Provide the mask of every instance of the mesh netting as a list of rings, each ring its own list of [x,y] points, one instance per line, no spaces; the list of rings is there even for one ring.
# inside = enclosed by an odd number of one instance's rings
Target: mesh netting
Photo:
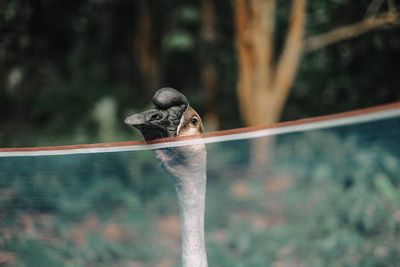
[[[279,134],[254,134],[260,131],[249,131],[243,136],[222,135],[211,143],[206,137],[208,162],[207,166],[206,235],[209,266],[395,266],[400,260],[400,122],[399,109],[393,115],[373,117],[377,113],[371,112],[367,121],[356,115],[346,124],[334,124],[310,129],[300,127],[295,131],[283,131]],[[4,149],[0,158],[0,266],[178,266],[180,261],[180,240],[178,207],[175,190],[170,178],[159,165],[149,146],[134,150],[128,146],[123,149],[88,151],[63,155],[50,155],[33,156],[20,150],[16,153]]]

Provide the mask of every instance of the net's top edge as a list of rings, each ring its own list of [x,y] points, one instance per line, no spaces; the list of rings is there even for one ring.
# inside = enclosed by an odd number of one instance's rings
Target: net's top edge
[[[200,135],[167,138],[154,140],[150,142],[140,141],[111,142],[109,143],[85,144],[56,146],[38,147],[0,148],[0,156],[12,156],[13,153],[20,154],[25,152],[30,153],[41,152],[45,153],[58,151],[60,155],[68,151],[80,153],[118,151],[141,150],[183,145],[186,143],[207,143],[252,138],[252,137],[272,135],[294,131],[304,130],[338,126],[343,125],[342,121],[346,124],[357,123],[357,119],[371,120],[382,119],[388,117],[400,116],[400,102],[389,104],[346,112],[309,118],[277,123],[267,126],[263,125],[250,127],[246,127],[205,133]]]

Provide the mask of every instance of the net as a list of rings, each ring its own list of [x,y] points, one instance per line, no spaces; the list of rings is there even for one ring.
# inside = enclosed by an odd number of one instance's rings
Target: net
[[[175,189],[171,180],[154,157],[152,149],[207,143],[207,189],[205,229],[209,266],[395,266],[400,259],[400,105],[280,125],[273,128],[258,128],[208,134],[200,138],[153,143],[149,145],[139,142],[62,147],[0,150],[0,266],[177,266],[180,261],[180,234],[178,208]]]

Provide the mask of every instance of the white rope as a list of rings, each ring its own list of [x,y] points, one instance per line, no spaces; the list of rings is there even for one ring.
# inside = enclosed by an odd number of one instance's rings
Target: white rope
[[[349,116],[320,121],[308,122],[300,124],[251,131],[238,133],[229,134],[218,136],[212,136],[187,140],[174,141],[162,143],[125,146],[113,146],[89,148],[69,148],[44,150],[30,151],[0,151],[0,157],[12,157],[35,156],[45,156],[62,155],[81,154],[119,152],[139,151],[182,146],[188,145],[213,143],[230,141],[251,139],[269,136],[299,132],[321,129],[351,125],[399,117],[400,115],[400,108],[396,108],[387,110]]]

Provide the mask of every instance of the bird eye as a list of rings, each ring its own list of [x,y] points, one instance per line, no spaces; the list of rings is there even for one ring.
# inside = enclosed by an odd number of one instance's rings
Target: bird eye
[[[151,119],[154,120],[159,119],[159,114],[155,113],[156,114],[151,115]]]
[[[196,126],[197,125],[199,121],[197,117],[195,116],[193,117],[192,117],[190,122],[191,122],[192,125]]]

